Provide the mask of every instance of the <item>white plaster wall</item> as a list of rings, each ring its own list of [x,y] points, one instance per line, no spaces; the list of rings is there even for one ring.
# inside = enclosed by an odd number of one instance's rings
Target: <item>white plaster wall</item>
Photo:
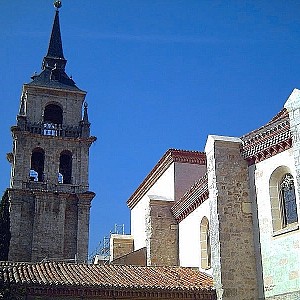
[[[169,167],[160,177],[147,192],[147,195],[151,195],[158,196],[165,198],[165,200],[169,200],[173,201],[174,199],[174,185],[175,177],[174,175],[175,165],[173,162]]]
[[[149,196],[159,196],[155,198],[160,198],[164,200],[174,201],[174,163],[172,163],[168,169],[164,172],[142,198],[131,211],[131,233],[134,237],[134,249],[137,250],[141,248],[146,247],[146,211],[149,205]]]
[[[256,192],[260,241],[262,258],[263,279],[264,283],[266,297],[277,295],[300,289],[300,231],[298,230],[276,236],[273,235],[273,231],[271,211],[271,206],[269,190],[269,180],[274,170],[280,166],[286,166],[290,169],[294,179],[296,178],[293,153],[291,148],[261,162],[250,168],[250,176],[252,176],[251,181],[254,179],[255,185],[253,193],[254,195]],[[300,216],[298,192],[296,192],[298,211],[298,223]],[[295,181],[295,187],[297,190],[296,181]]]
[[[134,250],[137,250],[141,248],[146,247],[146,224],[145,220],[146,216],[146,210],[149,205],[149,198],[146,194],[136,205],[131,211],[131,234],[134,238]]]
[[[179,223],[179,260],[180,266],[187,267],[196,267],[200,270],[207,273],[212,275],[212,269],[207,270],[201,269],[201,259],[200,236],[200,225],[201,221],[204,216],[210,221],[210,216],[209,199],[207,199],[195,210]]]

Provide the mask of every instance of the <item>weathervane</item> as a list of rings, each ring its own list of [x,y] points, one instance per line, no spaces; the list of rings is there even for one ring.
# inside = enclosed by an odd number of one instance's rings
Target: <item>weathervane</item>
[[[61,8],[62,4],[61,1],[57,0],[55,1],[54,2],[54,7],[56,7],[56,10],[60,10],[58,9]]]

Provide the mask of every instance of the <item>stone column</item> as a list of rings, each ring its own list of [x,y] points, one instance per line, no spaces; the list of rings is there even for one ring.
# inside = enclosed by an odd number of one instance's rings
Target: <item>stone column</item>
[[[290,124],[290,128],[292,135],[293,150],[295,165],[297,179],[297,188],[296,190],[300,191],[300,90],[296,89],[293,90],[293,91],[286,102],[284,106],[287,110],[289,114]]]
[[[9,260],[14,261],[31,261],[32,232],[33,221],[34,207],[34,201],[33,197],[32,197],[21,190],[17,190],[9,189],[10,213],[10,222],[11,238],[9,252]]]
[[[78,262],[82,262],[87,261],[88,253],[88,248],[89,228],[89,224],[90,210],[91,202],[95,195],[93,192],[89,192],[81,194],[77,194],[79,200],[78,203],[78,211],[77,244],[77,256]]]
[[[161,265],[174,266],[178,265],[178,226],[176,221],[171,211],[171,207],[174,203],[174,201],[155,200],[150,200],[149,206],[146,218],[146,236],[147,258],[147,265],[150,266]]]
[[[209,136],[207,142],[205,150],[207,157],[207,167],[210,205],[210,232],[213,274],[218,300],[223,300],[258,299],[255,253],[254,245],[251,201],[249,195],[249,186],[248,169],[246,161],[240,155],[240,146],[241,140],[237,138],[214,136]]]

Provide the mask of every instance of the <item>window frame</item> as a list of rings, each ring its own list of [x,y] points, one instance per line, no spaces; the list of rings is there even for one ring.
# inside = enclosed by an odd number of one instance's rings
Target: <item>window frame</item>
[[[299,228],[299,214],[297,204],[297,191],[293,174],[290,169],[286,166],[278,166],[272,173],[270,177],[269,184],[269,189],[271,209],[272,222],[273,236],[276,236],[288,232],[296,230]],[[288,175],[289,173],[294,183],[294,193],[295,197],[294,204],[296,207],[297,221],[289,223],[285,221],[286,217],[284,209],[284,200],[282,197],[281,185],[284,177]]]

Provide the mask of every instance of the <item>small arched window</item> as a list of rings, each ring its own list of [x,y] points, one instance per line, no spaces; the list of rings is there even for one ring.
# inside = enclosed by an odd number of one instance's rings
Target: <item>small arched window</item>
[[[33,181],[43,182],[44,180],[44,164],[45,154],[43,149],[41,148],[35,148],[32,152],[31,159],[31,163],[30,172],[29,177],[30,175],[30,180]]]
[[[285,166],[280,166],[273,172],[270,178],[269,189],[271,205],[271,210],[273,230],[275,232],[284,228],[291,224],[298,222],[297,206],[296,201],[296,196],[293,176],[292,176],[289,168]]]
[[[200,230],[200,237],[201,257],[201,268],[206,270],[211,268],[211,254],[210,241],[209,226],[209,222],[207,218],[208,217],[203,217],[202,221],[201,219]]]
[[[296,200],[295,190],[293,177],[290,173],[286,173],[283,177],[280,183],[280,201],[282,220],[282,226],[285,227],[290,224],[294,223],[298,221],[297,209]]]
[[[71,184],[72,174],[72,154],[70,151],[64,150],[66,151],[61,152],[60,156],[59,171],[58,179],[59,183],[70,184]]]

